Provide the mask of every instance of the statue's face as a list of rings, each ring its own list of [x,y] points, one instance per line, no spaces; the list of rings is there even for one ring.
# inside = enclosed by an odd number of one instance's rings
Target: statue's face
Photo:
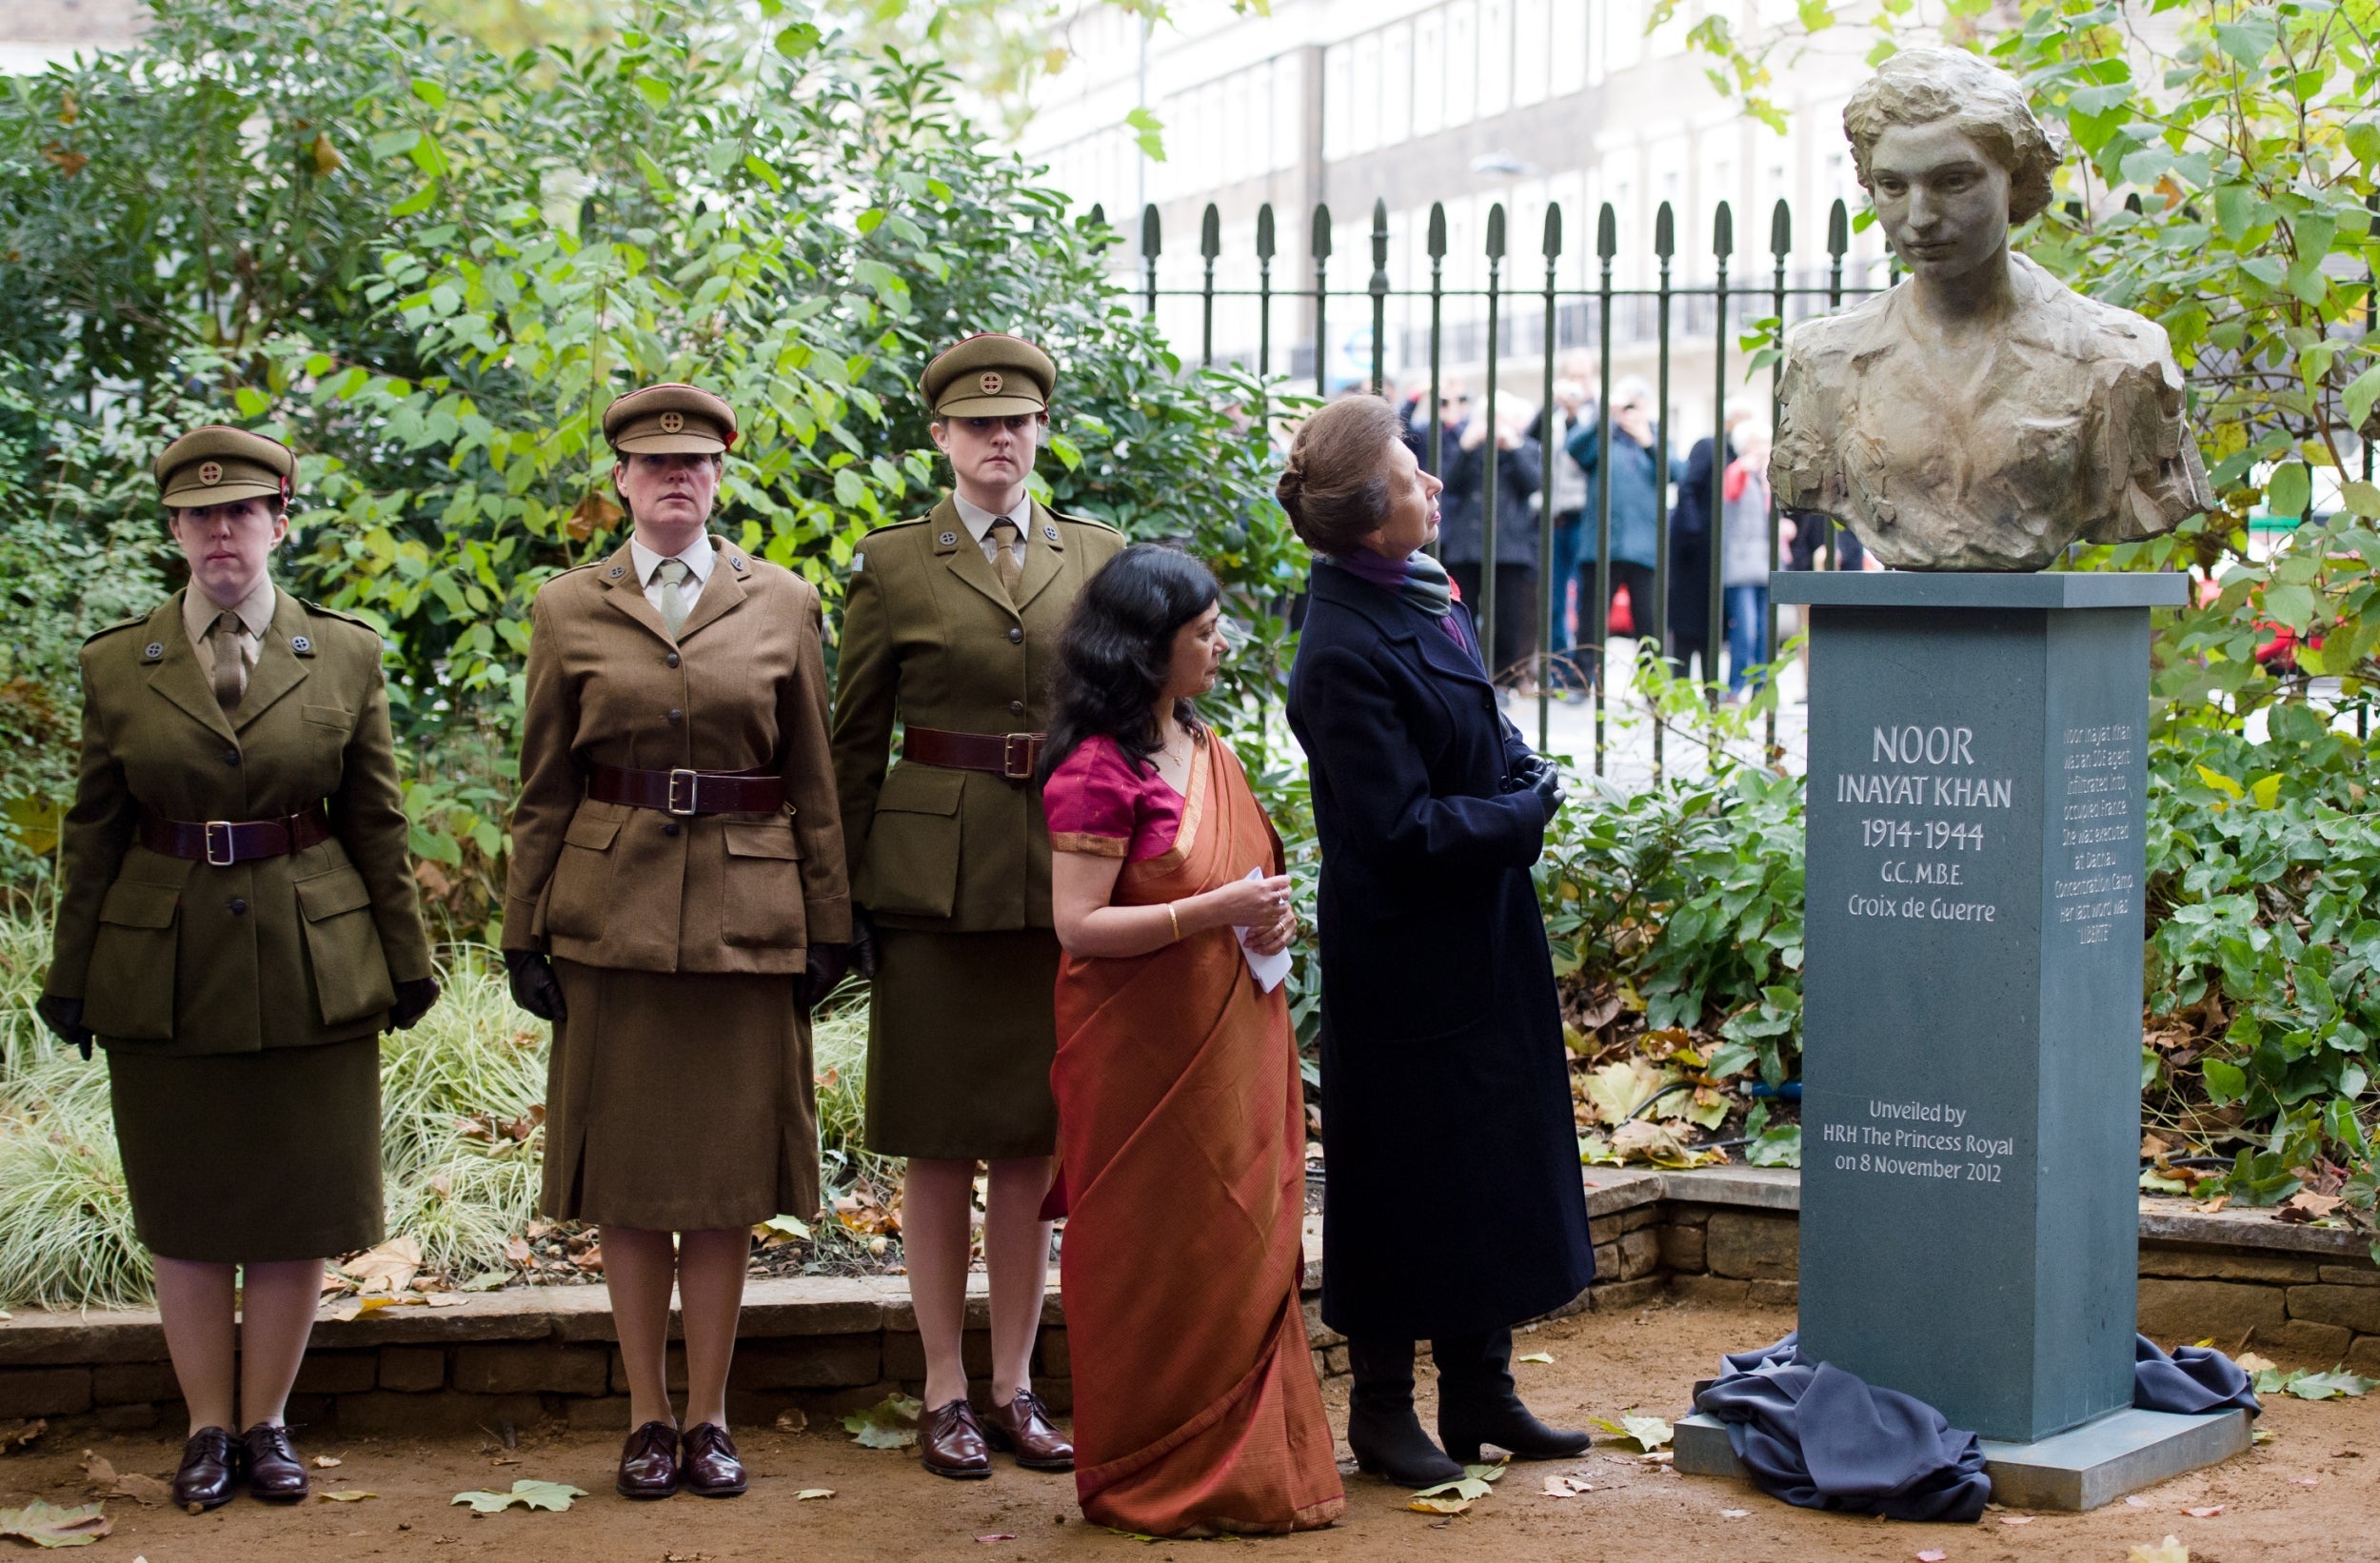
[[[1921,126],[1893,126],[1878,137],[1869,156],[1873,199],[1887,236],[1900,262],[1915,275],[1942,282],[1963,277],[1993,260],[2004,244],[2009,225],[2011,176],[1983,147],[1947,119]]]

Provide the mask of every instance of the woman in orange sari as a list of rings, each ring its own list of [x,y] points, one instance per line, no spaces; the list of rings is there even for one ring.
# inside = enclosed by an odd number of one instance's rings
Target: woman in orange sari
[[[1141,544],[1121,553],[1087,583],[1061,639],[1042,797],[1052,842],[1054,922],[1064,952],[1056,991],[1060,1177],[1048,1213],[1068,1216],[1061,1261],[1073,1374],[1077,1494],[1088,1519],[1155,1535],[1286,1532],[1327,1526],[1345,1507],[1300,1308],[1304,1118],[1296,1050],[1278,974],[1260,983],[1253,968],[1280,959],[1297,928],[1279,841],[1230,749],[1197,719],[1191,701],[1213,686],[1222,652],[1216,581],[1200,563],[1175,549]]]

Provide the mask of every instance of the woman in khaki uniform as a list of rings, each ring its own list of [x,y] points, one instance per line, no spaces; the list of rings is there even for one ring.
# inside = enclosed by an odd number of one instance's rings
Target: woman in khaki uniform
[[[266,564],[284,537],[294,459],[279,443],[241,430],[210,425],[173,441],[154,469],[191,583],[146,617],[101,630],[83,648],[84,722],[78,790],[65,824],[53,958],[37,1008],[63,1040],[106,1048],[117,1137],[139,1237],[153,1253],[158,1306],[191,1429],[173,1488],[177,1502],[208,1509],[227,1501],[243,1474],[259,1499],[295,1502],[307,1489],[282,1416],[318,1304],[325,1256],[367,1248],[383,1239],[378,1032],[415,1024],[438,996],[410,867],[377,633],[275,588]],[[250,1422],[235,1440],[235,1408]]]
[[[754,1224],[781,1213],[812,1217],[821,1198],[808,1010],[844,973],[850,934],[841,831],[828,760],[820,595],[803,579],[704,531],[737,425],[726,403],[693,386],[661,384],[614,401],[603,420],[634,535],[608,558],[550,579],[535,598],[504,938],[517,999],[553,1025],[543,1211],[551,1217],[601,1223],[606,1279],[629,1383],[631,1426],[616,1485],[629,1498],[739,1494],[747,1483],[726,1428],[724,1394]],[[688,1387],[684,1438],[666,1393],[665,1357],[673,1280],[682,1305]]]
[[[1046,724],[1047,681],[1061,630],[1081,586],[1125,542],[1113,528],[1057,516],[1028,497],[1027,481],[1046,421],[1056,366],[1036,346],[1011,336],[984,333],[939,354],[922,377],[934,440],[952,465],[956,489],[923,519],[876,530],[854,559],[840,643],[834,762],[863,940],[874,935],[866,1134],[871,1150],[909,1158],[902,1202],[903,1247],[927,1369],[920,1450],[929,1472],[961,1478],[989,1475],[989,1449],[1007,1449],[1031,1469],[1071,1470],[1072,1452],[1032,1392],[1029,1371],[1046,1278],[1051,1226],[1038,1215],[1050,1182],[1057,1116],[1049,1086],[1059,946],[1053,929],[1047,830],[1031,783]],[[991,1291],[992,1405],[982,1422],[970,1408],[962,1348],[974,1175],[989,1163],[984,1249]],[[900,763],[885,767],[896,720],[905,729]]]

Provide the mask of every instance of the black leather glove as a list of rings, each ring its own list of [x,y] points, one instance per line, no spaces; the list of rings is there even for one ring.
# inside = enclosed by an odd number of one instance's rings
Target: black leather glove
[[[843,943],[813,943],[807,947],[802,992],[802,999],[805,1013],[813,1013],[843,980],[853,966],[853,946]]]
[[[854,906],[852,910],[853,936],[848,948],[848,969],[858,972],[861,977],[872,980],[877,974],[878,955],[873,923],[864,911]]]
[[[1537,795],[1543,810],[1544,820],[1550,824],[1565,802],[1566,795],[1559,768],[1549,762],[1542,763],[1542,767],[1530,787]]]
[[[564,995],[545,954],[537,950],[508,949],[503,952],[513,999],[522,1009],[548,1022],[559,1023],[567,1017]]]
[[[441,995],[441,986],[433,977],[397,982],[395,986],[395,999],[391,1009],[390,1025],[395,1030],[409,1030],[433,1007]]]
[[[83,999],[44,995],[35,1003],[36,1014],[60,1041],[77,1047],[85,1060],[91,1059],[93,1033],[83,1022],[85,1004]]]
[[[1558,770],[1554,762],[1542,755],[1531,753],[1514,766],[1508,791],[1525,790],[1537,787],[1547,774]]]

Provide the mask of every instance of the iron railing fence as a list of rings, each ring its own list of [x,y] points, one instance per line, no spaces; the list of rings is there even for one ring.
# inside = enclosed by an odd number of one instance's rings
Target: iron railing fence
[[[1363,287],[1332,286],[1333,223],[1327,204],[1315,206],[1310,229],[1311,280],[1276,282],[1279,229],[1270,203],[1259,209],[1255,227],[1256,287],[1218,287],[1222,228],[1216,205],[1205,206],[1200,226],[1199,287],[1160,287],[1162,220],[1155,204],[1143,208],[1140,225],[1140,298],[1152,318],[1164,299],[1199,301],[1200,366],[1215,366],[1217,301],[1254,300],[1258,335],[1253,369],[1273,384],[1276,350],[1301,359],[1303,343],[1277,343],[1276,307],[1308,310],[1315,394],[1330,395],[1327,323],[1334,307],[1359,301],[1371,316],[1370,387],[1388,384],[1389,304],[1395,298],[1427,303],[1418,354],[1410,336],[1400,340],[1408,358],[1427,355],[1427,467],[1441,472],[1443,422],[1438,413],[1449,346],[1448,300],[1483,300],[1484,322],[1457,322],[1456,362],[1484,361],[1484,419],[1495,428],[1500,362],[1524,355],[1507,348],[1535,335],[1542,372],[1539,404],[1552,447],[1557,354],[1582,346],[1598,358],[1597,449],[1611,449],[1614,349],[1651,344],[1655,351],[1658,500],[1652,603],[1631,605],[1639,645],[1673,653],[1668,623],[1673,495],[1672,355],[1677,338],[1709,336],[1715,360],[1711,419],[1714,457],[1708,523],[1708,632],[1702,644],[1703,677],[1717,701],[1716,650],[1723,642],[1722,438],[1732,385],[1756,373],[1756,364],[1729,329],[1765,319],[1783,323],[1840,308],[1845,301],[1882,290],[1865,276],[1846,276],[1852,223],[1845,203],[1836,199],[1827,214],[1824,267],[1795,267],[1791,204],[1780,199],[1771,211],[1766,279],[1731,276],[1736,254],[1731,204],[1717,202],[1711,228],[1715,272],[1709,284],[1677,282],[1676,220],[1669,201],[1658,205],[1653,234],[1654,287],[1616,287],[1618,224],[1613,205],[1601,204],[1596,225],[1597,282],[1588,288],[1559,284],[1565,228],[1559,203],[1547,204],[1540,241],[1541,285],[1522,287],[1501,202],[1491,207],[1484,228],[1485,287],[1447,286],[1448,225],[1442,202],[1431,205],[1427,228],[1428,285],[1399,287],[1389,273],[1391,235],[1386,201],[1375,202],[1370,240],[1372,267]],[[1596,773],[1605,769],[1611,580],[1611,487],[1595,482],[1596,574],[1591,601],[1582,603],[1574,674],[1586,673],[1593,687]],[[1552,619],[1569,583],[1554,581],[1554,528],[1540,488],[1537,561],[1536,618],[1538,743],[1547,743],[1554,685]],[[1489,438],[1482,489],[1484,552],[1476,614],[1483,647],[1494,648],[1498,612],[1497,582],[1497,442]],[[1772,501],[1767,532],[1771,568],[1781,560],[1779,517]],[[1816,567],[1835,567],[1833,524],[1824,521]],[[1763,631],[1763,663],[1776,659],[1776,613],[1772,603]],[[1774,427],[1780,369],[1771,362],[1767,404]],[[1652,733],[1654,775],[1661,774],[1662,726]],[[1774,708],[1765,734],[1772,753],[1776,745]],[[1507,311],[1510,305],[1535,305],[1529,318]]]

